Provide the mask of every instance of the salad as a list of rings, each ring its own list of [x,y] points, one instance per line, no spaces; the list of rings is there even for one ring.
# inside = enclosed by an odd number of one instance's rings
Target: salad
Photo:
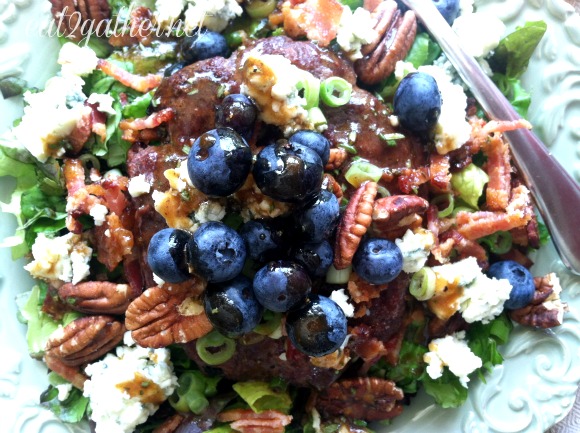
[[[63,2],[52,1],[52,13],[62,35],[58,60],[62,70],[38,90],[12,79],[0,81],[4,95],[24,93],[24,116],[0,139],[0,175],[16,176],[17,186],[5,210],[15,214],[20,227],[6,242],[15,257],[30,257],[26,268],[38,283],[17,300],[31,356],[47,363],[50,385],[40,400],[67,423],[91,419],[96,432],[173,431],[249,432],[266,431],[366,431],[399,415],[422,387],[442,408],[458,407],[466,400],[470,381],[503,361],[497,347],[508,341],[513,322],[542,329],[561,325],[566,307],[559,298],[561,288],[556,274],[532,277],[527,253],[546,241],[545,230],[534,214],[529,192],[518,176],[501,132],[530,126],[528,122],[488,121],[436,44],[415,21],[414,14],[392,1],[162,1],[140,4],[101,0],[80,2],[72,12]],[[531,100],[518,81],[546,27],[543,22],[528,22],[507,36],[501,21],[474,11],[470,2],[446,1],[436,5],[524,118]]]

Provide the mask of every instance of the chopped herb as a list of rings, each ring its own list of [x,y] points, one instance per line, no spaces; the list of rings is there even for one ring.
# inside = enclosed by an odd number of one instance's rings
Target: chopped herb
[[[404,138],[406,137],[402,134],[398,133],[390,133],[386,134],[382,133],[377,134],[382,140],[386,142],[388,146],[396,146],[397,144],[397,140],[399,140]]]
[[[348,143],[340,143],[339,142],[338,147],[343,149],[347,151],[349,153],[355,155],[357,154],[357,149],[352,145]]]

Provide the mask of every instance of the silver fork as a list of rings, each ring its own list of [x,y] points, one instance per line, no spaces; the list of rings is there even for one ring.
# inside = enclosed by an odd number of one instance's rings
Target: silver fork
[[[550,233],[554,244],[564,265],[576,275],[580,275],[580,186],[547,149],[538,137],[526,128],[504,133],[510,144],[515,162],[532,194],[538,209]],[[462,48],[458,37],[438,11],[431,0],[401,0],[412,10],[438,43],[461,77],[491,119],[513,121],[521,118],[508,101],[484,72],[476,61]]]

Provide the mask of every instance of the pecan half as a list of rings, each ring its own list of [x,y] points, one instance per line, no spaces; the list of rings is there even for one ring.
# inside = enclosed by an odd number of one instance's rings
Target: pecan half
[[[374,203],[372,215],[373,230],[378,235],[388,237],[394,232],[398,232],[402,229],[413,226],[417,219],[417,214],[421,214],[427,211],[429,205],[428,201],[420,197],[413,195],[396,195],[378,199]]]
[[[339,202],[339,204],[343,196],[343,192],[340,183],[336,181],[336,179],[331,175],[325,172],[323,179],[322,186],[321,188],[329,191],[333,193]]]
[[[325,167],[325,170],[328,171],[334,170],[340,168],[346,160],[348,155],[345,149],[339,148],[331,148],[330,151],[329,159]]]
[[[372,221],[372,213],[374,200],[377,194],[377,182],[364,182],[354,193],[351,197],[348,205],[339,225],[336,237],[335,250],[334,265],[336,269],[344,269],[349,266],[361,240],[370,225]]]
[[[131,303],[127,309],[125,323],[128,330],[132,331],[132,338],[142,347],[162,348],[175,343],[185,343],[196,339],[210,332],[213,328],[206,315],[203,306],[197,299],[199,294],[186,285],[175,285],[165,287],[155,287],[148,289]],[[202,281],[197,279],[197,286],[203,286]]]
[[[88,316],[79,318],[70,323],[65,327],[57,329],[50,337],[47,343],[46,352],[46,357],[54,357],[67,366],[78,366],[96,360],[112,349],[122,340],[125,329],[124,325],[114,317],[102,315],[96,316]]]
[[[364,57],[356,61],[354,66],[359,79],[366,84],[376,84],[386,78],[394,71],[396,62],[405,58],[413,43],[417,29],[417,24],[414,12],[409,10],[402,15],[394,0],[387,0],[379,4],[372,13],[375,23],[374,28],[379,35],[376,40],[362,47],[361,51]]]
[[[102,27],[101,22],[108,19],[111,14],[111,9],[107,0],[50,0],[52,16],[59,27],[59,31],[62,36],[68,37],[78,41],[89,36],[89,31],[93,31]]]
[[[544,328],[549,328],[561,325],[563,322],[563,315],[567,308],[567,304],[562,302],[560,298],[561,288],[559,280],[555,273],[551,273],[543,277],[538,277],[534,278],[534,282],[536,289],[534,296],[530,304],[522,308],[510,311],[510,316],[513,320],[523,325]]]
[[[75,310],[91,314],[123,314],[132,300],[131,296],[132,292],[130,288],[127,284],[119,284],[101,281],[91,281],[78,284],[67,283],[58,289],[58,294],[61,299],[66,302]]]
[[[403,392],[392,381],[375,378],[366,377],[360,378],[344,379],[336,382],[319,394],[316,399],[315,406],[324,416],[343,416],[349,419],[362,419],[370,421],[375,421],[393,418],[401,413],[402,405],[398,402],[403,399]]]
[[[290,424],[292,417],[284,414],[276,410],[268,410],[257,413],[249,409],[232,409],[220,413],[217,417],[218,421],[223,422],[231,422],[230,426],[235,430],[244,433],[283,433],[286,425]]]

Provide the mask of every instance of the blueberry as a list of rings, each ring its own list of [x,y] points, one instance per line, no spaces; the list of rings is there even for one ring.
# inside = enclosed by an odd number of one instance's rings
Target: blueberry
[[[340,306],[330,299],[326,297],[317,295],[312,295],[308,303],[298,309],[288,313],[286,319],[286,330],[292,344],[299,350],[309,356],[318,357],[329,354],[340,348],[346,339],[347,333],[347,320],[345,315]]]
[[[186,246],[191,237],[191,233],[183,230],[167,228],[161,230],[153,235],[149,244],[147,255],[147,260],[150,267],[155,274],[165,281],[171,283],[177,283],[182,282],[190,278],[186,257]]]
[[[505,309],[516,309],[524,307],[531,302],[535,291],[535,286],[533,277],[529,271],[522,265],[514,261],[507,260],[494,263],[490,267],[487,272],[488,276],[498,279],[507,279],[512,286],[509,299],[504,304]]]
[[[255,328],[260,322],[263,312],[263,308],[254,295],[252,287],[252,282],[244,276],[240,275],[232,280],[215,284],[209,284],[204,293],[204,303],[205,311],[209,320],[216,329],[222,334],[228,337],[233,338],[249,332]]]
[[[388,240],[375,238],[366,238],[360,244],[353,258],[352,264],[355,271],[362,279],[372,284],[385,284],[395,279],[402,269],[403,263],[403,257],[400,249],[395,243]]]
[[[252,154],[250,148],[245,140],[231,128],[217,128],[202,134],[194,143],[188,156],[188,172],[192,182],[197,189],[210,196],[228,196],[240,188],[245,181],[251,169],[252,161]]]
[[[316,152],[320,157],[324,167],[328,162],[330,153],[330,144],[329,140],[318,132],[307,130],[299,130],[287,139],[291,143],[296,143],[308,147]]]
[[[164,74],[165,77],[169,77],[178,71],[184,68],[188,64],[185,62],[178,62],[171,65],[170,65],[165,69]]]
[[[420,72],[415,72],[409,74],[402,79],[396,91],[394,98],[394,113],[398,118],[401,125],[405,128],[418,133],[425,133],[432,129],[436,124],[440,114],[442,101],[439,89],[435,80],[431,75]]]
[[[331,236],[339,221],[340,217],[340,208],[339,203],[335,195],[331,192],[327,190],[322,190],[316,202],[297,215],[296,219],[297,225],[301,230],[307,240],[311,242],[320,242]]]
[[[221,282],[229,280],[233,278],[239,274],[243,268],[246,257],[246,249],[243,240],[239,234],[231,228],[220,222],[208,222],[202,224],[194,234],[190,240],[187,248],[189,264],[193,267],[195,272],[210,282]]]
[[[448,23],[451,26],[459,14],[460,6],[460,0],[432,0],[436,7],[443,17]]]
[[[316,152],[309,148],[295,143],[293,144],[282,140],[277,143],[264,147],[258,155],[253,168],[253,174],[256,184],[264,194],[277,200],[285,202],[306,202],[314,199],[319,191],[321,186],[323,171],[322,161]]]
[[[271,220],[251,220],[243,224],[239,231],[246,245],[249,256],[256,261],[263,262],[271,259],[276,255],[281,254],[286,245],[287,241],[284,229],[284,220],[273,219]]]
[[[253,286],[256,297],[261,304],[268,309],[275,312],[285,312],[297,307],[304,301],[311,291],[311,281],[306,272],[301,266],[293,262],[280,260],[271,262],[259,270],[254,277]]]
[[[296,248],[293,256],[294,260],[304,267],[311,277],[316,278],[321,278],[325,276],[333,261],[333,248],[327,240],[325,240],[319,243],[307,243]]]
[[[205,29],[197,31],[192,36],[186,36],[182,41],[180,47],[180,52],[183,59],[187,64],[190,64],[202,60],[220,56],[226,58],[229,54],[229,49],[225,37],[219,33]]]
[[[229,127],[233,129],[246,139],[250,139],[258,115],[258,111],[256,105],[248,96],[241,94],[230,94],[224,98],[220,105],[216,107],[216,117],[215,121],[217,126]]]

